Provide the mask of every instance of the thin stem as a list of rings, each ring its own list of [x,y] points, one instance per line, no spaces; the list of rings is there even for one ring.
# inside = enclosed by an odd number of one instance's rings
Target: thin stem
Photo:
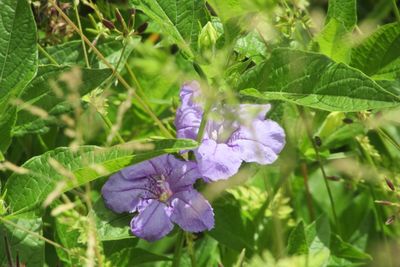
[[[182,250],[184,242],[184,231],[182,230],[180,230],[177,237],[175,250],[172,265],[172,267],[179,267],[180,263],[181,253],[182,255]]]
[[[397,21],[399,21],[400,23],[400,14],[399,10],[397,6],[396,0],[392,0],[393,10],[395,14]]]
[[[81,37],[82,46],[84,54],[85,62],[87,67],[90,68],[89,60],[88,57],[84,40]],[[75,14],[78,24],[79,29],[82,33],[82,28],[80,19],[78,9],[78,5],[76,4],[74,4],[74,8]]]
[[[194,246],[193,241],[193,237],[191,233],[185,233],[186,235],[186,240],[188,249],[188,253],[190,257],[192,267],[196,267],[196,257],[195,252],[193,246]]]
[[[317,161],[321,171],[324,181],[328,194],[331,206],[334,222],[338,232],[340,235],[340,229],[337,216],[335,205],[332,193],[328,180],[323,163],[322,162],[319,152],[319,149],[315,143],[314,139],[313,138],[312,130],[307,117],[303,108],[302,107],[298,107],[299,112],[304,122],[307,134],[311,142],[315,152]]]
[[[54,0],[50,0],[51,4],[55,7],[58,12],[64,19],[81,37],[84,41],[93,51],[103,63],[115,73],[115,75],[125,89],[133,91],[133,95],[137,100],[144,110],[154,121],[158,126],[163,133],[169,138],[173,138],[173,135],[169,131],[158,118],[151,109],[145,102],[136,92],[125,80],[118,72],[107,60],[101,53],[90,41],[83,33],[69,18],[60,8],[55,2]]]
[[[55,242],[44,237],[37,233],[23,227],[17,224],[0,217],[0,221],[2,221],[2,222],[10,225],[15,228],[27,233],[50,244],[57,248],[61,249],[68,253],[73,255],[72,251]],[[78,256],[84,259],[86,259],[86,258],[82,256]]]
[[[301,171],[303,176],[305,187],[307,201],[307,205],[311,221],[314,221],[315,217],[315,215],[312,198],[309,186],[308,180],[308,176],[307,165],[304,163],[302,163],[301,166]]]
[[[99,112],[100,115],[104,122],[107,127],[108,130],[111,131],[113,125],[112,124],[112,123],[107,116],[105,116],[101,113]],[[119,143],[125,143],[124,139],[122,137],[117,130],[115,133],[115,137],[118,139]]]
[[[50,60],[50,62],[56,65],[59,65],[55,59],[39,44],[37,44],[37,46],[40,52],[46,57]]]
[[[207,100],[204,110],[201,122],[199,128],[199,129],[196,140],[197,142],[201,142],[203,139],[205,129],[208,119],[208,114],[211,107],[211,103]]]

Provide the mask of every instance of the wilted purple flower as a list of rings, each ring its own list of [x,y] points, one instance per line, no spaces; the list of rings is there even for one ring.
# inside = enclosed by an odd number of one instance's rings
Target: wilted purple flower
[[[193,184],[200,176],[196,164],[197,163],[180,160],[171,155],[164,155],[126,168],[111,176],[102,188],[102,192],[106,205],[117,213],[128,212],[138,212],[138,215],[133,218],[131,222],[131,228],[134,235],[149,241],[154,241],[159,239],[168,234],[173,228],[173,223],[177,224],[186,231],[193,232],[199,232],[213,228],[214,224],[213,210],[207,200],[193,188]]]
[[[275,122],[264,117],[269,110],[271,105],[242,104],[234,106],[223,105],[218,103],[211,108],[205,129],[203,138],[199,147],[194,151],[201,175],[207,180],[213,180],[226,179],[237,173],[242,161],[249,162],[256,162],[262,164],[270,164],[274,162],[285,145],[285,134],[283,129]],[[198,134],[204,110],[203,108],[204,104],[201,98],[200,86],[198,82],[194,81],[183,85],[180,92],[181,104],[177,111],[175,122],[178,138],[183,138],[196,139]]]

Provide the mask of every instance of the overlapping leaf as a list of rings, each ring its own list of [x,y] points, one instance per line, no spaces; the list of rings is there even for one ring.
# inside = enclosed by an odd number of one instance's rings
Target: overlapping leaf
[[[262,64],[244,74],[239,85],[242,94],[260,100],[282,100],[309,107],[331,111],[345,111],[349,112],[366,110],[371,109],[379,109],[397,106],[400,104],[400,98],[396,95],[384,89],[360,71],[350,67],[342,63],[336,63],[325,56],[320,54],[288,49],[277,49],[273,51],[270,59]]]
[[[138,143],[135,145],[127,144],[123,146],[117,146],[109,148],[101,148],[93,146],[86,146],[80,147],[78,151],[74,152],[69,148],[61,147],[54,150],[28,160],[22,167],[29,171],[26,173],[15,173],[10,176],[6,185],[7,194],[6,201],[9,206],[11,212],[19,212],[28,210],[39,207],[45,199],[55,188],[60,182],[65,184],[60,191],[64,192],[88,182],[115,172],[126,166],[160,155],[167,153],[172,153],[195,148],[197,144],[195,141],[182,139],[158,139],[153,141],[149,141],[144,144],[145,151],[140,151],[140,145],[138,150]]]

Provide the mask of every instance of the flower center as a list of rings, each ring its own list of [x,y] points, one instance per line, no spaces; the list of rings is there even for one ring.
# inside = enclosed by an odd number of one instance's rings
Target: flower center
[[[157,195],[155,196],[159,201],[163,202],[166,202],[172,195],[173,193],[171,189],[170,188],[169,184],[166,180],[164,175],[159,175],[161,176],[152,177],[153,181],[152,185],[153,189],[153,192]]]

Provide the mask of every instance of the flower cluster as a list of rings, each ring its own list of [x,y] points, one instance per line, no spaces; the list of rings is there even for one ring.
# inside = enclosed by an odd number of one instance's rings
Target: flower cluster
[[[256,162],[260,164],[271,164],[276,160],[285,143],[285,135],[283,130],[276,122],[264,118],[271,105],[257,105],[243,104],[234,106],[230,105],[216,104],[211,107],[199,147],[193,151],[197,162],[180,160],[171,155],[164,155],[126,168],[111,176],[102,188],[102,192],[106,205],[116,212],[135,212],[139,213],[131,220],[131,228],[134,235],[149,241],[159,240],[173,229],[173,222],[188,232],[199,232],[212,229],[214,225],[213,211],[208,201],[194,189],[193,185],[198,177],[208,182],[231,178],[239,169],[242,162]],[[186,138],[196,140],[199,133],[205,105],[198,82],[194,81],[183,85],[180,93],[181,105],[177,111],[175,122],[178,138]]]

